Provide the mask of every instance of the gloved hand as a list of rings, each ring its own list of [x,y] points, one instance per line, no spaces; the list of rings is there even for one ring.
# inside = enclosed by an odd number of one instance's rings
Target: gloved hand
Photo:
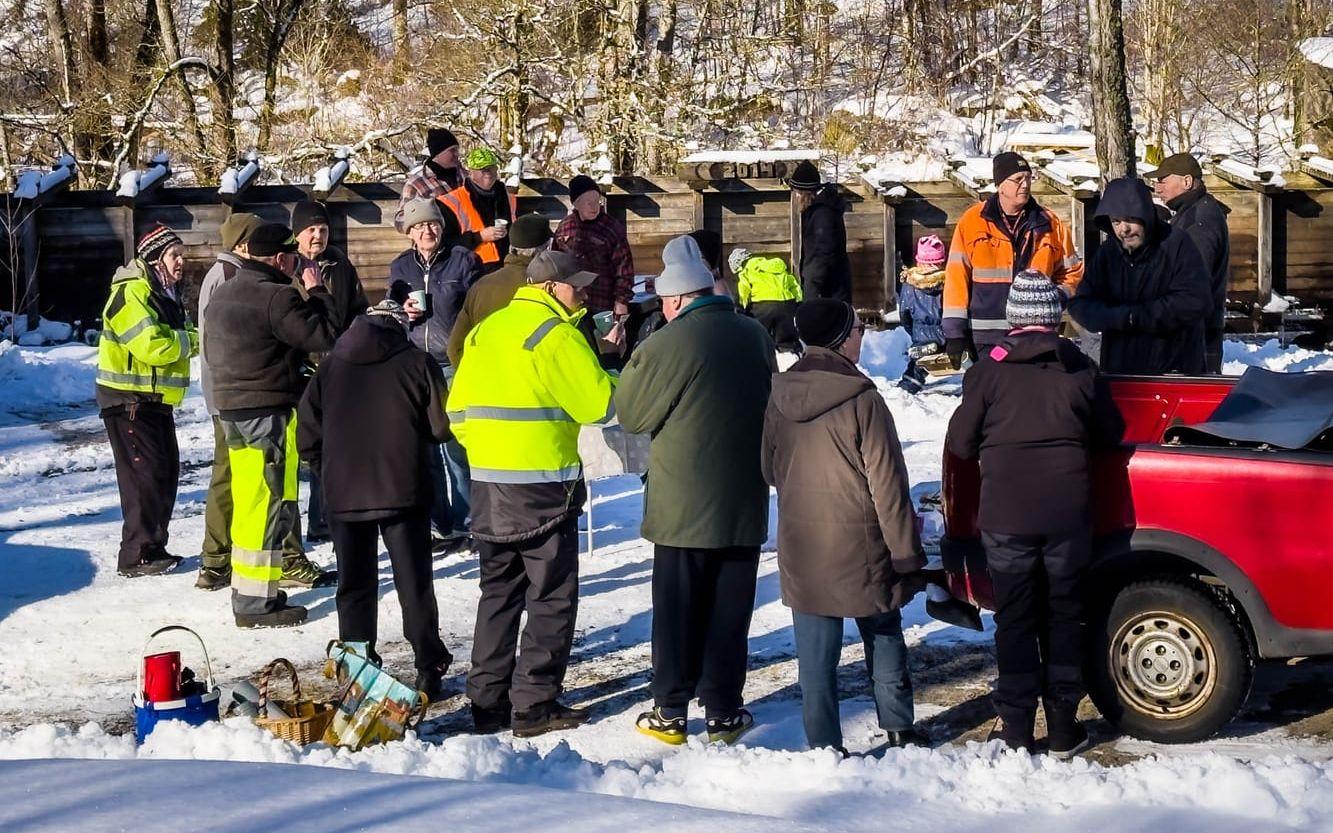
[[[913,597],[924,589],[927,583],[927,577],[924,571],[917,570],[907,573],[898,575],[890,591],[889,605],[892,610],[899,610],[911,601]]]
[[[945,345],[945,352],[949,358],[954,371],[961,368],[963,357],[968,351],[969,346],[967,338],[947,338]]]

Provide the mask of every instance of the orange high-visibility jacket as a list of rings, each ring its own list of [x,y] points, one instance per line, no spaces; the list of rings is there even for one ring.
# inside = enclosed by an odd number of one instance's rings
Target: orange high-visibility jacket
[[[1014,246],[1003,228],[997,198],[993,196],[967,209],[958,223],[951,244],[944,287],[942,324],[946,338],[965,338],[970,333],[974,344],[996,344],[1007,334],[1006,305],[1010,286],[1016,271]],[[1030,222],[1031,254],[1024,268],[1042,271],[1071,298],[1083,274],[1083,265],[1067,227],[1053,212],[1039,207]]]
[[[480,233],[485,224],[472,201],[470,193],[465,184],[439,197],[438,201],[451,210],[459,220],[460,228],[462,233],[473,232]],[[492,242],[483,241],[474,247],[474,251],[484,264],[498,263],[500,259],[498,247]],[[515,195],[505,190],[509,203],[511,223],[517,216]]]

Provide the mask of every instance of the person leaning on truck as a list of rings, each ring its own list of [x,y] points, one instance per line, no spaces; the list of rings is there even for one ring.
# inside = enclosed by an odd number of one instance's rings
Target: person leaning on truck
[[[982,477],[978,523],[994,589],[998,677],[992,698],[1000,722],[989,738],[1031,753],[1037,702],[1040,696],[1046,717],[1050,753],[1068,758],[1087,746],[1088,735],[1075,716],[1084,692],[1081,670],[1086,658],[1084,578],[1092,554],[1089,450],[1119,443],[1124,424],[1095,365],[1071,342],[1057,336],[1064,303],[1062,290],[1041,272],[1024,271],[1013,279],[1006,304],[1007,335],[965,373],[962,401],[949,424],[945,447],[963,460],[980,459]]]

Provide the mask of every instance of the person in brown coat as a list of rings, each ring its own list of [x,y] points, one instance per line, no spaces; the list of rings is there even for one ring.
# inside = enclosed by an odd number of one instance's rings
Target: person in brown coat
[[[783,602],[792,609],[805,730],[809,746],[844,749],[839,715],[836,670],[842,650],[843,618],[854,618],[864,641],[880,727],[887,731],[889,746],[924,745],[927,740],[913,728],[913,700],[899,610],[922,585],[925,562],[909,491],[909,481],[892,416],[872,381],[857,368],[864,328],[849,303],[833,299],[815,299],[799,305],[794,322],[807,353],[787,372],[775,374],[763,431],[762,468],[767,482],[778,490],[778,558]]]

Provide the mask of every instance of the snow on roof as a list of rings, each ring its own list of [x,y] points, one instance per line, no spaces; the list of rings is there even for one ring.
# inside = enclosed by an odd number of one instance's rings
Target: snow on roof
[[[988,193],[995,191],[995,186],[991,179],[993,175],[993,166],[991,157],[957,157],[950,162],[955,178],[968,188],[981,193]]]
[[[1267,185],[1281,188],[1285,186],[1285,180],[1277,170],[1267,166],[1254,167],[1230,158],[1224,158],[1214,163],[1213,169],[1224,173],[1234,178],[1257,185]]]
[[[1094,190],[1099,189],[1100,169],[1095,162],[1082,159],[1067,159],[1059,158],[1049,162],[1040,168],[1049,178],[1062,185],[1075,188],[1086,188]]]
[[[1314,170],[1326,175],[1333,176],[1333,159],[1315,155],[1317,156],[1312,156],[1305,160],[1305,165]]]
[[[700,150],[691,153],[680,161],[685,164],[700,163],[726,163],[751,164],[781,161],[818,161],[821,155],[819,150],[809,149],[767,149],[765,150],[729,151],[717,150]]]
[[[1309,61],[1323,67],[1333,68],[1333,37],[1315,37],[1303,40],[1299,46],[1300,53]]]

